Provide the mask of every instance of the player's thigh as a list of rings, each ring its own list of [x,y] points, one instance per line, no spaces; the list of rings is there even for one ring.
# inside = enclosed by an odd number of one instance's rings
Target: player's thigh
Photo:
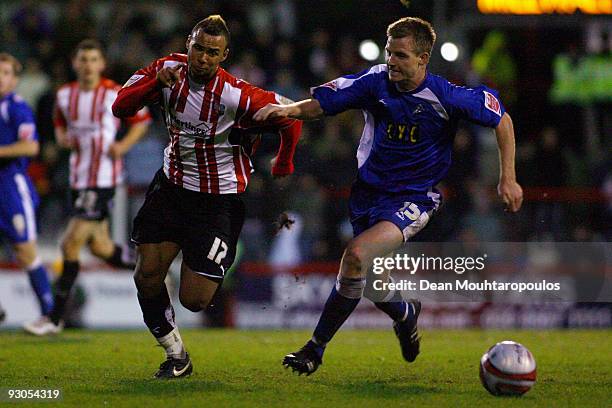
[[[27,268],[31,266],[34,262],[36,258],[37,252],[37,248],[36,241],[25,242],[17,243],[13,244],[13,247],[16,259],[18,263],[21,268]]]
[[[110,233],[109,223],[108,219],[104,219],[98,223],[97,228],[93,232],[89,244],[90,249],[94,255],[102,256],[107,257],[112,255],[114,250],[114,243],[111,238]]]
[[[35,212],[38,201],[38,197],[29,180],[24,174],[16,174],[13,176],[8,176],[4,179],[0,180],[0,233],[4,236],[12,243],[24,243],[37,239],[37,230]]]
[[[191,270],[199,274],[213,279],[222,280],[234,261],[236,254],[236,248],[240,232],[243,224],[245,211],[243,201],[237,195],[215,195],[211,194],[200,197],[193,202],[194,206],[185,212],[192,215],[188,218],[189,223],[185,225],[182,239],[183,261]]]
[[[77,217],[72,217],[69,221],[68,226],[67,226],[62,238],[62,248],[65,250],[72,250],[76,248],[79,248],[85,244],[92,236],[98,227],[100,221],[89,220]]]
[[[179,296],[182,305],[193,312],[199,311],[205,308],[210,302],[221,282],[221,279],[212,278],[193,271],[188,265],[183,262],[181,269],[181,274]]]
[[[388,221],[383,221],[378,222],[350,241],[345,250],[341,264],[341,274],[346,277],[356,278],[365,276],[372,261],[375,257],[385,256],[402,245],[403,241],[403,237],[402,233],[396,225]]]

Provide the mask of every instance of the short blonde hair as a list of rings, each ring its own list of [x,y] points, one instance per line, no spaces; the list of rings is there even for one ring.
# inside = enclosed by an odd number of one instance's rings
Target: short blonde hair
[[[414,41],[417,53],[426,53],[431,54],[436,38],[436,34],[431,23],[419,18],[413,17],[404,17],[390,24],[387,29],[387,36],[395,38],[411,37]]]
[[[0,62],[7,62],[11,64],[13,68],[14,75],[16,76],[20,76],[21,72],[22,72],[23,68],[22,64],[16,58],[10,54],[3,52],[1,53],[0,54]]]

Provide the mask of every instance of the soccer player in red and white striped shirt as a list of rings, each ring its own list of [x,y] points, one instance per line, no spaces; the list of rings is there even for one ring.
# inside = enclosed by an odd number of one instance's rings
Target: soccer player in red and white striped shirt
[[[179,298],[183,306],[196,313],[206,307],[234,260],[238,236],[243,224],[245,209],[240,195],[245,191],[252,169],[250,150],[244,143],[244,129],[262,127],[280,132],[281,146],[273,167],[273,174],[279,176],[293,172],[292,158],[301,130],[301,121],[285,118],[255,123],[251,117],[269,102],[281,103],[285,99],[274,93],[263,90],[233,76],[219,66],[228,56],[230,35],[225,22],[220,16],[210,16],[195,25],[186,42],[188,54],[171,54],[136,72],[123,87],[113,107],[113,112],[120,117],[132,115],[145,104],[161,104],[170,139],[164,154],[164,164],[153,180],[144,203],[135,219],[132,239],[137,245],[138,259],[135,276],[139,301],[147,327],[166,350],[167,359],[156,374],[157,378],[184,377],[192,372],[192,364],[184,347],[174,320],[174,313],[164,281],[168,268],[179,251],[183,252]]]
[[[103,49],[96,40],[84,40],[77,47],[72,62],[78,80],[64,85],[57,91],[54,118],[56,139],[61,146],[71,149],[70,164],[70,184],[73,202],[73,213],[62,240],[63,272],[56,284],[55,304],[50,316],[50,322],[41,321],[39,325],[34,325],[32,331],[39,335],[60,332],[66,302],[79,270],[79,252],[86,243],[94,255],[119,268],[133,269],[134,265],[128,261],[123,249],[110,239],[108,218],[115,188],[123,180],[122,157],[146,132],[151,117],[146,107],[124,121],[129,127],[124,138],[118,141],[116,137],[122,122],[113,115],[111,108],[120,88],[115,82],[102,76],[105,66]]]

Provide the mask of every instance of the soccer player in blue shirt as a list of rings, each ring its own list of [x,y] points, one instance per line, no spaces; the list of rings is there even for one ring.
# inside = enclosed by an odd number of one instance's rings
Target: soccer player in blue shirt
[[[355,308],[363,294],[366,283],[366,274],[374,258],[384,256],[397,249],[425,226],[440,204],[440,195],[435,187],[446,175],[450,167],[452,145],[458,122],[462,119],[495,129],[500,160],[499,194],[511,212],[519,211],[522,201],[522,190],[515,177],[515,144],[512,120],[498,99],[496,91],[483,86],[474,89],[456,86],[441,77],[428,72],[427,68],[436,35],[430,23],[418,18],[406,17],[391,24],[387,29],[386,64],[377,65],[356,75],[348,75],[312,89],[312,98],[288,105],[267,105],[256,114],[254,119],[263,120],[273,117],[288,117],[307,120],[335,114],[351,109],[361,109],[366,120],[357,153],[358,175],[352,189],[349,205],[354,237],[348,244],[343,255],[337,280],[326,303],[312,338],[300,351],[286,355],[282,364],[300,373],[313,374],[321,363],[326,345]],[[392,318],[404,359],[413,362],[419,353],[420,339],[416,328],[421,306],[419,300],[375,302],[376,306]]]
[[[47,316],[53,307],[53,300],[47,272],[37,254],[36,234],[37,234],[35,211],[39,199],[30,179],[26,172],[30,157],[36,156],[40,150],[33,113],[25,101],[14,93],[22,67],[17,59],[7,53],[0,53],[0,233],[8,238],[12,244],[17,262],[28,273],[31,285],[39,301],[42,315]]]

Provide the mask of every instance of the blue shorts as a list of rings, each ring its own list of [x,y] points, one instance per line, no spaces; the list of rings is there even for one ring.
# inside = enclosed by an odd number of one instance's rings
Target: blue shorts
[[[353,228],[354,236],[357,236],[380,221],[388,221],[397,226],[404,236],[404,241],[408,240],[423,228],[428,222],[432,214],[438,209],[441,202],[441,195],[437,189],[431,187],[430,191],[398,193],[388,193],[375,190],[357,181],[352,188],[349,202],[350,220]]]
[[[27,175],[20,173],[2,175],[0,182],[0,233],[5,236],[13,243],[22,243],[35,240],[37,236],[36,221],[36,214],[35,212],[39,202],[39,198],[34,188],[30,179]]]

